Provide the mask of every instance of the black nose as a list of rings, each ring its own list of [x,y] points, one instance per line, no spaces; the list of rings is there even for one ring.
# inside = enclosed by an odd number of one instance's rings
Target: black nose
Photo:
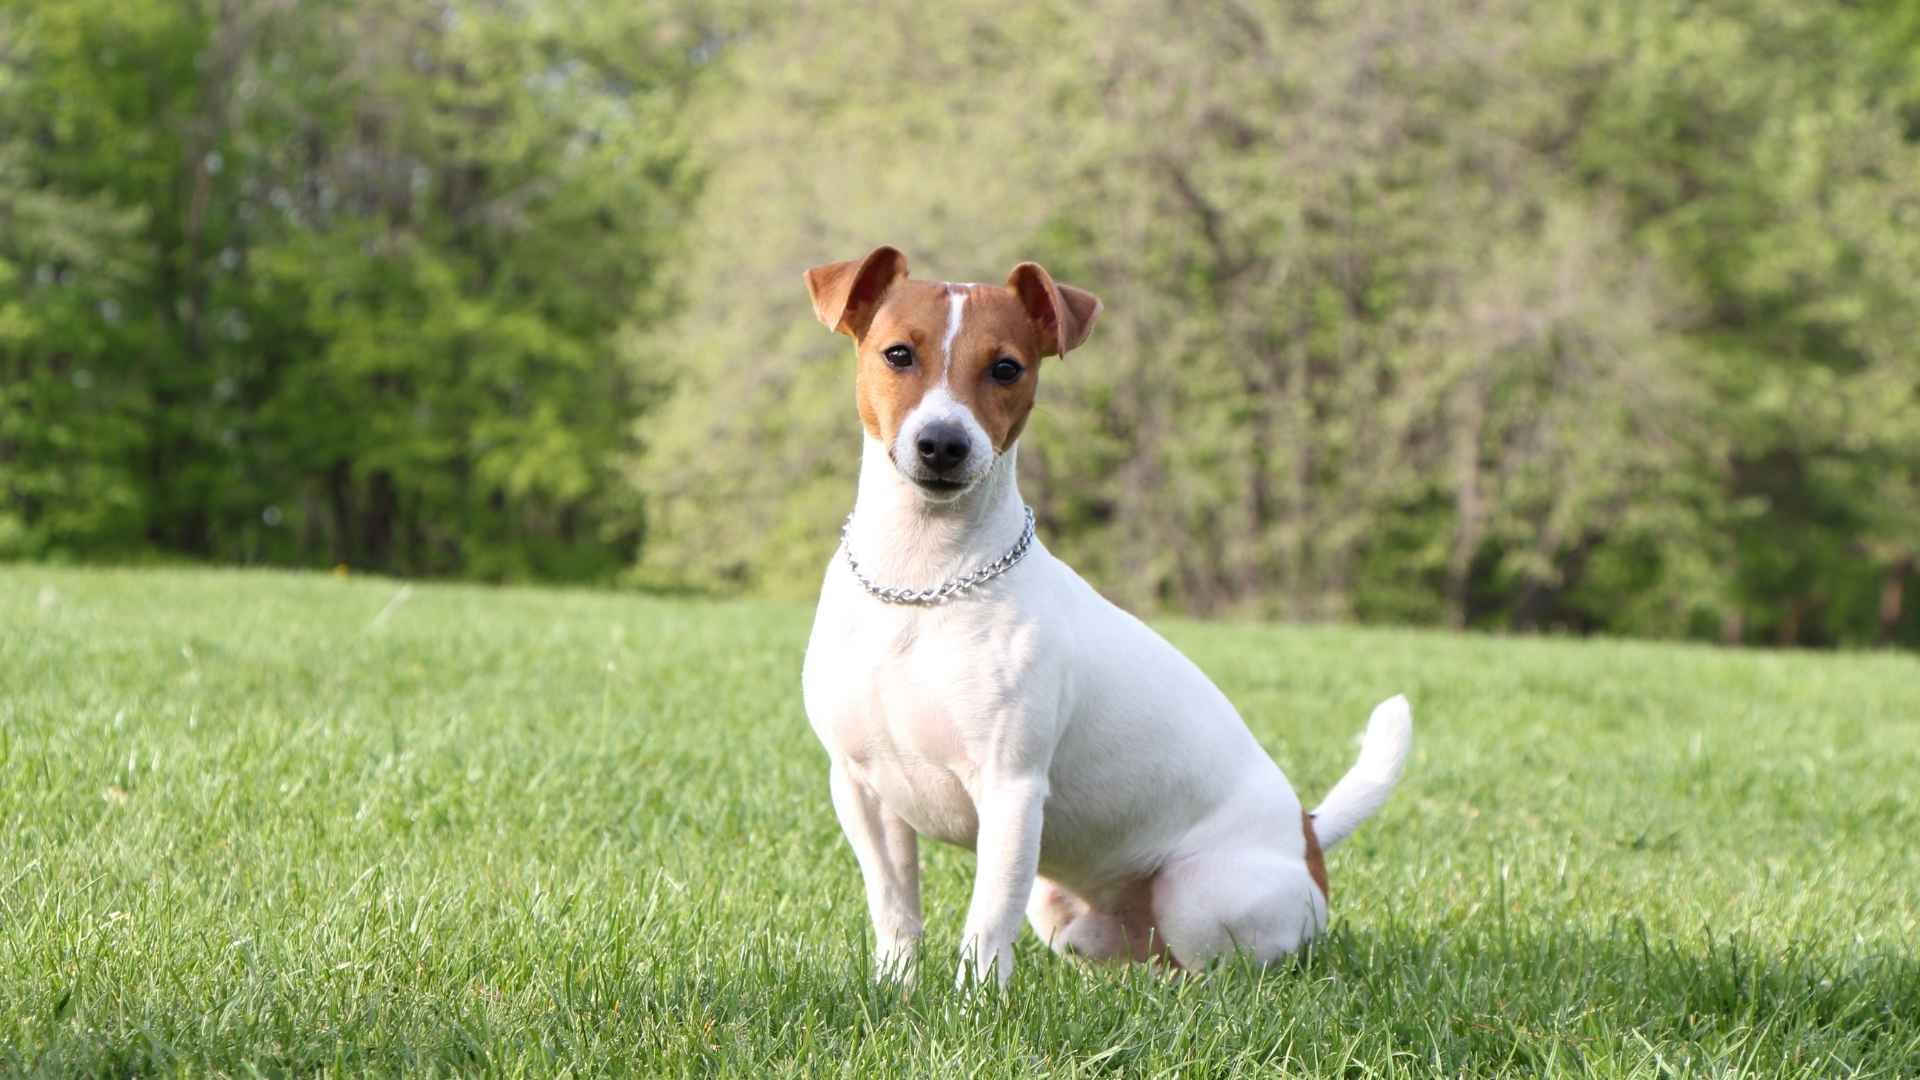
[[[918,456],[923,464],[937,474],[945,474],[953,471],[966,461],[970,452],[970,442],[964,429],[957,423],[941,421],[930,424],[921,430],[916,441]]]

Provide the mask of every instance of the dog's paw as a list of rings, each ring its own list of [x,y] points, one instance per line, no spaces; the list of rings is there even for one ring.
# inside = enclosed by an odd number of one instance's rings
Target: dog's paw
[[[873,978],[878,983],[894,984],[908,989],[917,981],[920,963],[918,936],[882,941],[875,953]]]
[[[918,981],[919,960],[916,954],[910,952],[891,956],[883,956],[876,959],[873,972],[873,981],[879,984],[897,986],[904,990],[912,988]]]
[[[977,951],[971,948],[963,950],[955,979],[955,989],[964,992],[989,989],[1004,991],[1010,982],[1013,963],[1013,947],[1009,944],[996,948],[988,948]]]

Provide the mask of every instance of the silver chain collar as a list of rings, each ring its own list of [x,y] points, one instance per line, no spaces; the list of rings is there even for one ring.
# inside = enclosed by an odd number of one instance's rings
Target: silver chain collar
[[[852,552],[848,534],[853,518],[852,511],[848,515],[841,529],[841,543],[850,571],[858,582],[868,593],[887,603],[933,606],[966,592],[1006,572],[1026,556],[1035,538],[1035,515],[1031,507],[1026,505],[1024,532],[1010,550],[997,559],[966,574],[957,576],[935,587],[918,590],[878,585],[863,574]]]

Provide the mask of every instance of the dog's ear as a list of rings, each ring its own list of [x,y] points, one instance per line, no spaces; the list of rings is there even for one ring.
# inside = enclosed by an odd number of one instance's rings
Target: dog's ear
[[[810,268],[804,275],[816,316],[820,322],[835,332],[848,334],[857,340],[863,336],[886,293],[896,280],[907,276],[907,261],[903,254],[891,246],[880,246],[861,259],[837,262]]]
[[[1091,293],[1071,286],[1056,284],[1044,268],[1034,262],[1023,262],[1016,266],[1007,278],[1007,285],[1015,291],[1026,310],[1040,327],[1043,345],[1042,355],[1064,355],[1081,344],[1089,334],[1102,308],[1101,301]]]

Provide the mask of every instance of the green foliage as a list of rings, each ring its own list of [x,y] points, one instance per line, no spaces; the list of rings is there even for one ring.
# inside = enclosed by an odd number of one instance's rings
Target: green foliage
[[[1049,367],[1020,463],[1050,545],[1134,608],[1825,644],[1920,644],[1920,201],[1920,17],[1911,3],[1390,1],[1184,7],[1136,1],[798,7],[734,0],[634,9],[575,0],[14,1],[0,6],[0,556],[125,559],[147,551],[276,564],[343,563],[413,574],[594,579],[794,595],[810,591],[849,496],[859,437],[848,407],[846,347],[808,320],[799,271],[891,241],[908,249],[917,274],[985,280],[1030,257],[1108,301],[1085,351]]]
[[[1618,186],[1638,240],[1688,271],[1703,307],[1688,327],[1696,364],[1712,390],[1725,504],[1709,521],[1731,538],[1724,574],[1730,629],[1786,640],[1919,640],[1910,612],[1902,624],[1898,591],[1920,552],[1920,441],[1920,313],[1910,287],[1920,270],[1919,130],[1907,122],[1920,98],[1914,70],[1860,64],[1863,55],[1897,57],[1920,46],[1920,24],[1896,5],[1848,12],[1789,6],[1710,6],[1681,18],[1671,5],[1651,3],[1599,10],[1610,73],[1592,102],[1593,122],[1577,148],[1583,165]]]
[[[104,193],[76,195],[36,180],[33,147],[0,118],[0,553],[55,554],[73,543],[120,550],[139,545],[146,492],[133,466],[146,442],[139,420],[145,404],[137,357],[145,328],[124,306],[127,286],[150,268],[136,240],[149,215]],[[0,102],[19,101],[19,80],[13,70],[0,66]]]
[[[618,477],[617,457],[658,392],[632,336],[671,300],[664,265],[690,188],[672,118],[690,72],[672,22],[586,3],[215,4],[82,1],[7,10],[3,131],[16,133],[0,159],[0,202],[25,229],[9,231],[0,272],[0,356],[8,368],[8,429],[0,432],[0,552],[81,555],[148,544],[195,556],[273,562],[338,562],[418,573],[605,578],[632,559],[644,525],[638,495]]]
[[[979,280],[1030,256],[1109,301],[1089,347],[1043,373],[1042,407],[1022,444],[1023,483],[1056,550],[1134,607],[1818,642],[1920,641],[1920,606],[1902,598],[1920,534],[1920,335],[1912,178],[1920,173],[1914,21],[1899,4],[1825,15],[1789,5],[1367,3],[1181,9],[1115,0],[1094,13],[1055,4],[770,15],[724,55],[732,83],[710,97],[697,153],[712,171],[694,226],[690,305],[666,334],[689,345],[674,405],[659,419],[639,476],[660,507],[643,566],[656,576],[801,594],[810,587],[850,486],[855,430],[847,405],[846,345],[809,324],[797,271],[886,241],[906,246],[921,275]],[[912,74],[877,87],[866,77],[875,56],[912,56]],[[747,469],[730,449],[766,440],[790,452]]]
[[[370,1074],[1167,1076],[1912,1076],[1920,1072],[1920,873],[1914,656],[1789,654],[1614,642],[1515,641],[1421,632],[1167,622],[1162,628],[1220,683],[1303,793],[1322,793],[1351,762],[1352,737],[1375,699],[1408,691],[1419,732],[1407,775],[1382,813],[1330,858],[1334,933],[1299,966],[1180,980],[1140,969],[1090,971],[1055,958],[1023,931],[1011,996],[964,1003],[949,989],[973,858],[945,845],[924,845],[929,950],[921,986],[905,995],[870,985],[860,876],[827,802],[824,758],[800,711],[795,674],[810,615],[806,604],[709,603],[266,573],[0,569],[0,1040],[0,1075]]]

